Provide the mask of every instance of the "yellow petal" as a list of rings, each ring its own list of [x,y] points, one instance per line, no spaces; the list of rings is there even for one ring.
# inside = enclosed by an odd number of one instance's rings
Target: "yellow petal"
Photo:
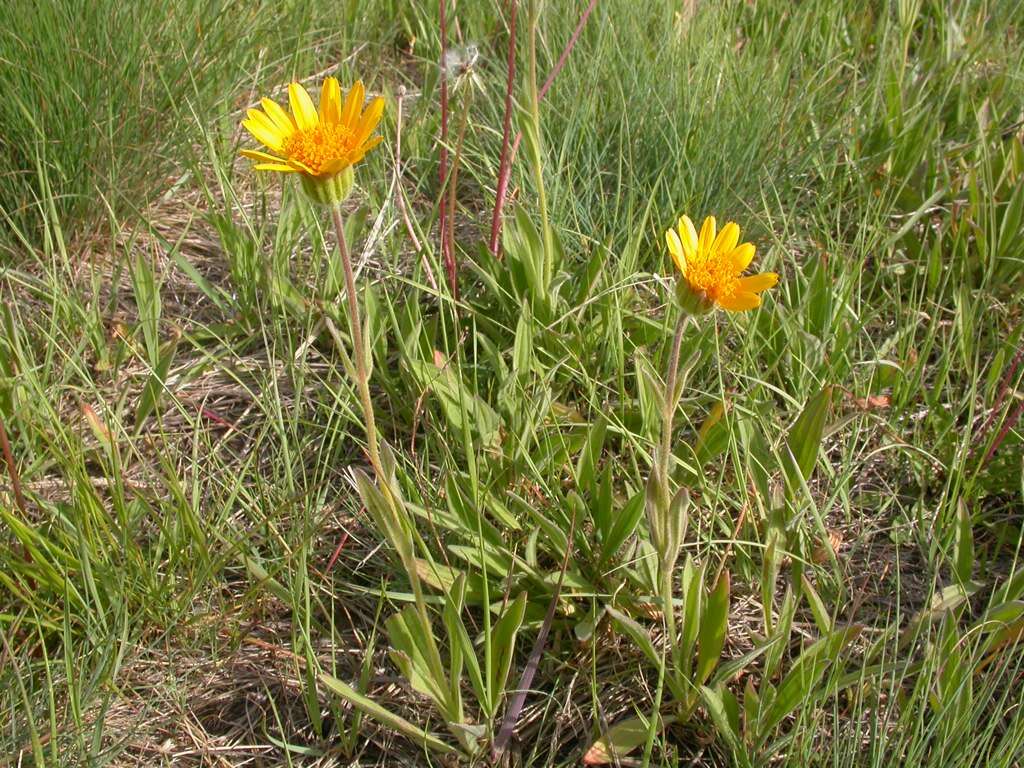
[[[750,243],[743,243],[732,250],[728,257],[736,273],[740,273],[746,269],[752,261],[755,254],[755,246]]]
[[[738,226],[733,222],[728,222],[717,235],[712,246],[713,252],[725,254],[731,252],[736,246],[739,240],[740,230]]]
[[[383,137],[379,135],[375,135],[367,140],[360,146],[356,149],[360,154],[360,158],[383,141]]]
[[[282,144],[280,134],[266,128],[263,123],[258,123],[251,120],[243,120],[242,124],[256,139],[275,152],[280,152]]]
[[[382,141],[384,138],[378,135],[371,138],[362,145],[358,147],[346,155],[348,164],[354,164],[362,160],[365,155]]]
[[[684,275],[686,274],[686,263],[682,244],[679,236],[675,230],[669,229],[665,234],[667,245],[673,260],[678,270]]]
[[[281,162],[285,162],[285,160],[281,158],[262,151],[246,149],[244,149],[239,152],[244,157],[262,162],[276,163]]]
[[[289,84],[289,101],[296,124],[299,130],[308,130],[314,128],[318,123],[318,114],[310,96],[304,87],[296,82]]]
[[[341,118],[341,124],[349,126],[353,125],[357,120],[361,111],[365,96],[365,92],[362,80],[356,82],[348,92],[342,111]]]
[[[359,123],[354,132],[354,142],[357,146],[363,143],[369,136],[377,126],[382,116],[385,104],[383,97],[377,97],[372,102],[360,118]]]
[[[360,149],[365,152],[375,147],[383,141],[383,137],[379,134],[373,136],[369,138],[361,145]]]
[[[311,168],[300,161],[288,157],[287,162],[294,171],[306,174],[311,176],[315,176],[317,175]]]
[[[730,311],[737,312],[752,309],[758,307],[761,302],[760,296],[755,293],[750,293],[737,291],[726,297],[721,298],[716,302],[723,308]]]
[[[294,132],[296,127],[294,122],[287,112],[275,102],[267,98],[261,99],[261,105],[269,118],[275,123],[282,134],[286,136]]]
[[[327,77],[324,81],[322,87],[319,108],[319,113],[321,122],[328,123],[339,123],[341,114],[340,87],[337,79],[333,77]]]
[[[327,176],[337,173],[352,164],[352,162],[350,155],[343,158],[339,158],[331,161],[322,167],[320,175]]]
[[[263,112],[255,109],[247,109],[247,115],[248,119],[260,124],[269,131],[277,135],[280,142],[283,142],[284,136],[282,132],[275,122],[267,115]]]
[[[698,250],[701,257],[705,257],[711,254],[711,248],[716,236],[716,221],[714,216],[707,216],[704,221],[701,228],[698,240]]]
[[[273,171],[287,173],[293,173],[298,171],[291,166],[285,163],[259,163],[254,166],[254,169],[260,171]]]
[[[776,285],[778,281],[778,275],[775,273],[762,273],[738,279],[737,292],[760,292],[768,289]]]
[[[684,256],[688,259],[693,259],[697,252],[698,238],[695,227],[691,219],[688,216],[684,215],[679,218],[678,230],[683,249]]]

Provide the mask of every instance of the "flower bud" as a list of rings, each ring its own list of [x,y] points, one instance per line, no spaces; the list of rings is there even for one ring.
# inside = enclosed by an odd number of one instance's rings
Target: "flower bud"
[[[347,199],[354,185],[354,171],[351,165],[334,175],[322,177],[300,174],[302,189],[311,200],[318,204],[331,206],[340,204]]]
[[[705,292],[695,289],[686,278],[681,276],[676,282],[675,291],[676,303],[685,314],[696,316],[707,314],[713,310],[715,305]]]

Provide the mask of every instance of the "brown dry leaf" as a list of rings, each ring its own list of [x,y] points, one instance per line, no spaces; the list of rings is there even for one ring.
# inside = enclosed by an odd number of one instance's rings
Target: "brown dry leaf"
[[[885,409],[891,406],[891,397],[887,395],[875,395],[864,398],[853,398],[852,401],[857,408],[867,411]]]
[[[841,532],[834,530],[829,530],[829,539],[827,544],[819,544],[814,550],[812,554],[812,561],[816,564],[821,564],[830,561],[834,555],[838,554],[844,540]]]

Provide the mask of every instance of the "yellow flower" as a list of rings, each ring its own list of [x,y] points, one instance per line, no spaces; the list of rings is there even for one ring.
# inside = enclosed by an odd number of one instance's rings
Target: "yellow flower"
[[[751,264],[756,248],[750,243],[739,244],[740,229],[736,223],[729,222],[716,234],[716,219],[710,215],[704,220],[699,235],[689,217],[684,215],[679,220],[677,229],[666,230],[666,240],[673,259],[680,272],[679,293],[684,307],[693,311],[708,311],[716,305],[730,311],[736,312],[755,308],[761,304],[760,293],[774,286],[779,279],[776,273],[762,273],[743,277],[742,273]]]
[[[256,170],[299,174],[307,191],[315,196],[328,196],[320,202],[337,202],[339,178],[332,184],[328,183],[342,175],[345,196],[351,186],[351,168],[382,140],[379,135],[370,137],[383,115],[384,99],[377,96],[364,111],[365,90],[361,81],[356,81],[342,104],[340,87],[337,78],[327,77],[323,83],[318,111],[305,87],[293,81],[289,86],[290,115],[275,102],[264,97],[261,102],[263,110],[249,109],[242,126],[273,153],[246,149],[241,151],[241,155],[257,161]]]

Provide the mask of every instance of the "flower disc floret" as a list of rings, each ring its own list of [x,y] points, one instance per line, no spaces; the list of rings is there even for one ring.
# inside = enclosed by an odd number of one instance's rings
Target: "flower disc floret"
[[[384,100],[380,97],[374,98],[364,110],[365,89],[360,81],[355,82],[342,103],[340,85],[334,77],[327,77],[323,84],[318,109],[303,86],[291,82],[289,89],[290,114],[272,100],[264,98],[261,102],[262,110],[250,109],[241,125],[270,151],[243,149],[240,154],[256,161],[255,170],[300,174],[306,191],[322,188],[314,197],[321,202],[339,202],[338,195],[346,195],[351,186],[351,168],[381,141],[381,137],[373,134],[383,114]]]
[[[778,275],[773,272],[742,276],[754,258],[755,248],[751,243],[739,244],[740,228],[731,221],[718,232],[714,216],[704,219],[699,235],[690,218],[684,215],[679,220],[677,228],[666,231],[667,245],[680,274],[677,294],[684,309],[691,312],[708,311],[716,306],[735,312],[751,309],[761,305],[761,293],[777,283]]]

